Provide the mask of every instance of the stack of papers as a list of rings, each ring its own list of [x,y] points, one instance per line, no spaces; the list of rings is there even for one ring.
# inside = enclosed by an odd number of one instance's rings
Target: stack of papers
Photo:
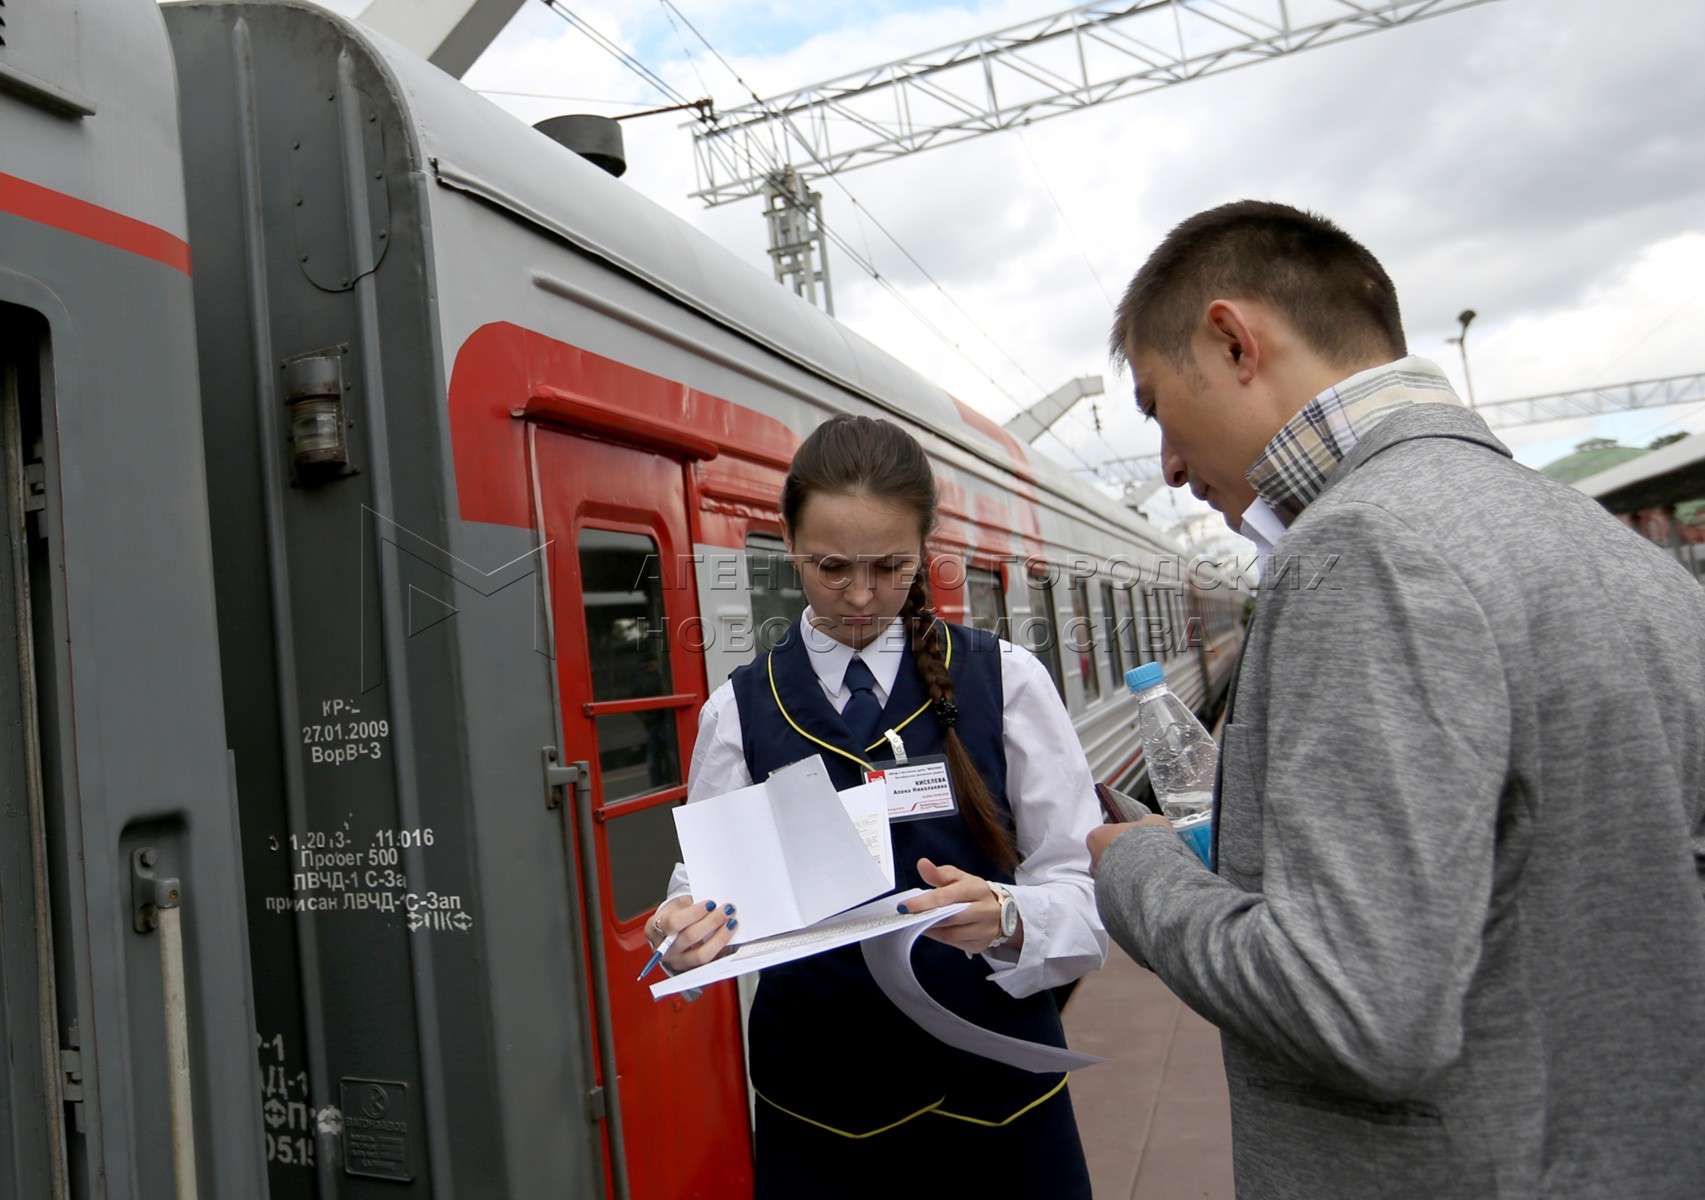
[[[837,793],[820,757],[814,756],[771,774],[764,783],[672,810],[694,895],[735,905],[739,919],[733,943],[738,945],[803,928],[893,889],[894,876],[885,784],[878,781]]]
[[[883,993],[922,1028],[949,1045],[1035,1072],[1068,1071],[1103,1060],[1054,1047],[1026,1042],[976,1026],[944,1008],[925,993],[910,964],[912,946],[925,929],[968,908],[958,903],[920,913],[899,913],[896,907],[924,889],[892,894],[894,875],[887,784],[881,779],[837,793],[820,758],[815,756],[771,774],[764,783],[674,809],[673,815],[694,895],[736,905],[738,920],[733,950],[714,961],[651,985],[654,1000],[854,943],[862,943],[865,960]]]
[[[655,999],[771,967],[876,936],[916,926],[927,927],[966,908],[962,903],[922,913],[900,914],[897,905],[920,891],[885,896],[837,915],[809,927],[753,941],[701,967],[665,979],[650,988]]]

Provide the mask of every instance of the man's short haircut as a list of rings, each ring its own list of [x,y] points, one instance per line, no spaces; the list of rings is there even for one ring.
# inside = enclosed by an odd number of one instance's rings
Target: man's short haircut
[[[1194,368],[1190,345],[1208,303],[1216,299],[1260,301],[1277,309],[1309,347],[1333,365],[1348,367],[1403,357],[1407,352],[1397,297],[1389,276],[1369,251],[1324,217],[1278,203],[1242,200],[1200,213],[1178,224],[1138,271],[1118,305],[1110,342],[1113,360],[1123,362],[1129,353],[1154,352],[1181,371]]]

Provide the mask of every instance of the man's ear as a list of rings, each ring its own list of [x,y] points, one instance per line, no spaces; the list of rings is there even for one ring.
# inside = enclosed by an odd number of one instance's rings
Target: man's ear
[[[1239,383],[1249,384],[1259,370],[1262,352],[1260,339],[1247,311],[1235,301],[1216,299],[1208,305],[1205,316],[1205,331],[1210,343],[1213,363],[1224,365],[1234,372]]]

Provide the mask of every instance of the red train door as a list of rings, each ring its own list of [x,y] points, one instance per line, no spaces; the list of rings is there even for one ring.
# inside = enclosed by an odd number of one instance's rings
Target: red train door
[[[649,953],[642,927],[663,895],[678,852],[671,810],[685,800],[686,768],[705,691],[703,662],[694,651],[698,612],[687,517],[686,463],[679,458],[534,425],[531,434],[534,495],[549,548],[551,605],[566,762],[587,761],[591,778],[579,788],[574,832],[592,975],[607,996],[587,1007],[604,1023],[599,1075],[609,1096],[612,1052],[618,1104],[607,1127],[622,1136],[625,1164],[611,1163],[612,1178],[624,1172],[632,1200],[750,1196],[752,1181],[749,1125],[737,996],[733,984],[716,985],[691,1004],[674,997],[655,1003],[637,976]]]

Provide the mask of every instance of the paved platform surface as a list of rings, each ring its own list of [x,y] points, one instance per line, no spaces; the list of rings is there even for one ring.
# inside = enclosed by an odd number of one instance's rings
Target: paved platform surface
[[[1074,1074],[1069,1084],[1097,1200],[1234,1200],[1228,1102],[1217,1030],[1182,1004],[1153,974],[1136,965],[1115,946],[1104,969],[1085,978],[1063,1014],[1069,1045],[1111,1060]]]

